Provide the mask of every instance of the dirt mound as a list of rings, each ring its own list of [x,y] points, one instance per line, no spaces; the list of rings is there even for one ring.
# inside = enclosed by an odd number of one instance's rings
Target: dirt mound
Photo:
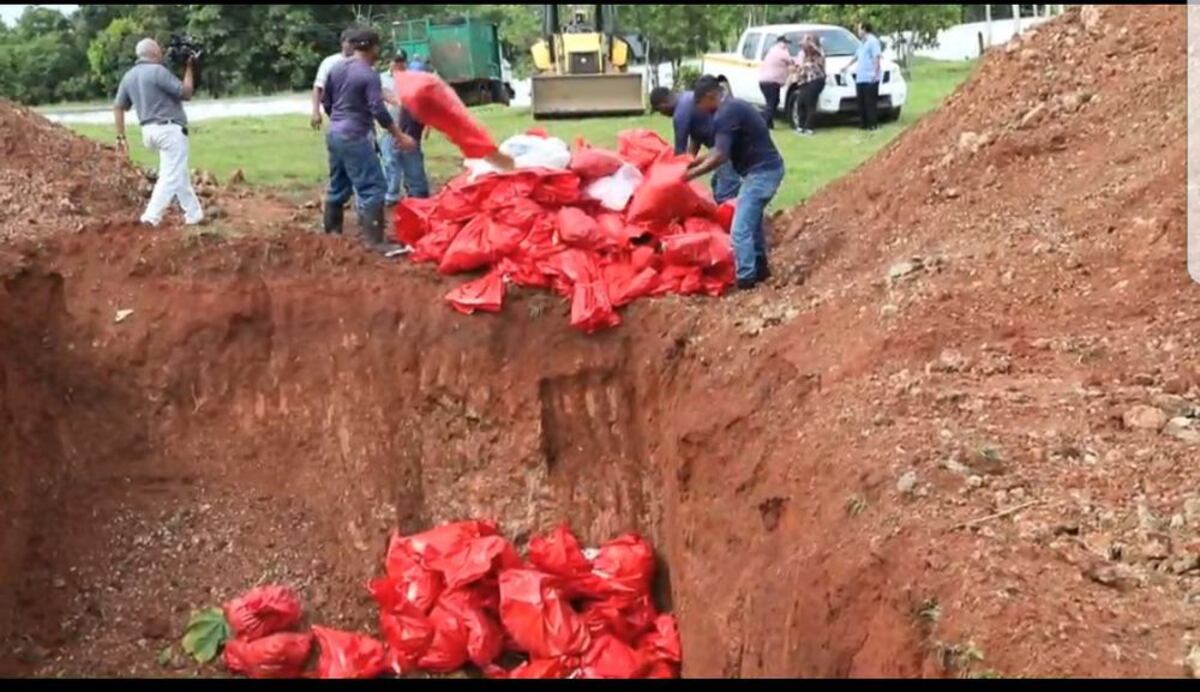
[[[187,675],[194,670],[175,649],[156,659],[194,607],[217,603],[261,581],[298,585],[320,621],[355,630],[374,626],[362,583],[375,569],[389,533],[468,517],[491,516],[519,543],[567,518],[586,544],[629,529],[644,532],[660,550],[664,569],[656,598],[680,617],[685,676],[1164,676],[1185,673],[1200,593],[1200,498],[1192,428],[1200,424],[1200,297],[1187,277],[1184,256],[1185,127],[1184,7],[1078,8],[985,60],[977,77],[875,159],[792,214],[777,234],[779,279],[767,290],[712,302],[672,298],[632,307],[624,328],[592,339],[565,330],[558,304],[517,292],[500,318],[461,319],[442,304],[443,280],[368,257],[335,237],[183,238],[117,226],[60,238],[0,259],[0,371],[1,521],[0,588],[0,669],[44,674]]]
[[[21,237],[38,237],[53,232],[77,229],[83,225],[110,217],[135,215],[142,200],[143,177],[129,161],[111,148],[102,146],[49,121],[30,110],[0,98],[0,241]]]

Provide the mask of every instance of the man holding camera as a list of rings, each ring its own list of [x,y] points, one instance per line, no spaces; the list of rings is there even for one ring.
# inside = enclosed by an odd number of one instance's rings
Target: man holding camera
[[[331,70],[321,103],[331,122],[326,136],[330,174],[324,217],[325,233],[341,234],[343,227],[344,208],[352,194],[359,199],[359,221],[364,245],[385,255],[399,249],[385,242],[384,208],[387,182],[375,148],[373,120],[391,135],[395,148],[407,151],[415,150],[417,143],[413,137],[401,131],[390,113],[384,100],[379,76],[373,68],[378,57],[379,35],[371,30],[356,30],[347,37],[354,51],[353,57],[338,64]]]
[[[190,99],[194,91],[194,55],[188,55],[183,80],[174,76],[163,64],[163,51],[156,41],[145,37],[136,46],[137,63],[122,77],[114,103],[114,117],[118,149],[125,154],[129,151],[125,133],[125,113],[132,107],[137,111],[144,147],[159,153],[159,168],[157,180],[148,204],[140,219],[143,224],[158,226],[172,201],[177,198],[184,212],[186,225],[200,224],[204,217],[200,203],[191,185],[188,162],[189,148],[187,118],[182,102]]]

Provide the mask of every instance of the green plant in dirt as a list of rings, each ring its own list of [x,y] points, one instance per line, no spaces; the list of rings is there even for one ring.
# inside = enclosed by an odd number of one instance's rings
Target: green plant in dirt
[[[181,645],[184,651],[201,664],[207,664],[216,658],[222,647],[233,635],[221,608],[208,608],[193,613],[188,623]]]
[[[984,661],[984,653],[975,646],[974,642],[968,642],[964,644],[949,644],[940,641],[934,645],[934,653],[938,663],[946,672],[957,672],[963,675],[969,674],[971,666]]]
[[[848,515],[852,517],[857,517],[860,515],[867,509],[868,505],[867,500],[863,497],[859,495],[854,495],[847,499],[845,507]]]

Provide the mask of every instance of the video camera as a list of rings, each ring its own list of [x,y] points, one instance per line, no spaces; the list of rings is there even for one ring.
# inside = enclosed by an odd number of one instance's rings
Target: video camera
[[[165,52],[167,60],[174,65],[185,65],[189,58],[198,64],[204,52],[204,45],[188,35],[182,35],[172,34],[169,43]]]

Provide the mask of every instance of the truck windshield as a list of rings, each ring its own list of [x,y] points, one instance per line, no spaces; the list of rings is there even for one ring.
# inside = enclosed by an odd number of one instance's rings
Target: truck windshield
[[[798,54],[805,35],[812,34],[819,39],[827,57],[844,56],[851,56],[855,54],[859,46],[860,42],[852,33],[844,29],[820,30],[794,32],[786,35],[789,40],[791,52],[793,56]]]

